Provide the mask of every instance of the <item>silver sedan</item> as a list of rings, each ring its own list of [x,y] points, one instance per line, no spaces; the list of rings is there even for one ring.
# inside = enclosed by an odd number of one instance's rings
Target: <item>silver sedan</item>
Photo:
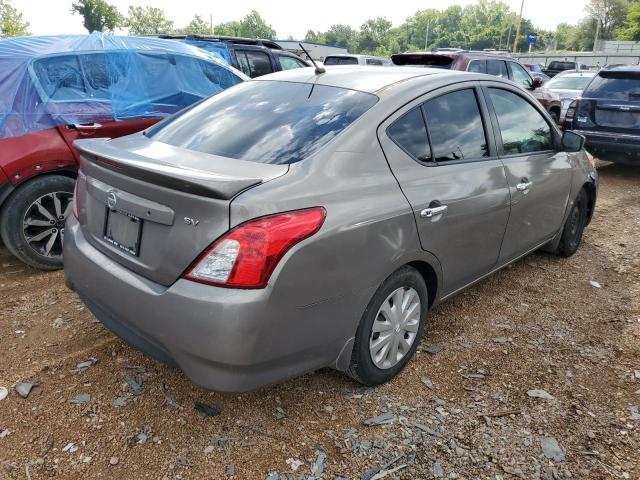
[[[590,82],[597,72],[589,71],[572,71],[568,72],[564,72],[560,75],[556,76],[546,83],[545,82],[544,88],[559,95],[561,100],[561,104],[560,125],[564,122],[565,116],[571,102],[576,99]]]
[[[483,74],[419,68],[335,67],[324,72],[306,68],[269,75],[237,85],[139,134],[118,139],[76,141],[81,157],[73,211],[67,221],[64,246],[65,279],[104,325],[136,347],[165,362],[179,366],[197,384],[220,391],[246,391],[329,365],[368,385],[381,384],[398,374],[414,355],[433,306],[538,248],[566,257],[575,253],[596,205],[597,174],[583,148],[584,138],[572,132],[562,133],[531,94],[511,82]]]

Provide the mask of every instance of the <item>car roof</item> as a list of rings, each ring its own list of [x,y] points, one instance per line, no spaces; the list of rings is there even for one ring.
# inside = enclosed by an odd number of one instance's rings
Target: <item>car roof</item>
[[[376,93],[394,86],[419,77],[439,79],[458,77],[462,80],[476,80],[482,78],[496,81],[497,77],[452,70],[417,67],[391,67],[371,66],[365,69],[359,66],[333,66],[326,69],[325,73],[316,74],[313,67],[294,69],[278,72],[252,79],[251,81],[284,81],[315,84],[343,88],[371,93]]]
[[[217,42],[225,42],[233,45],[254,46],[266,47],[275,50],[284,50],[281,46],[272,40],[240,37],[211,35],[193,34],[161,34],[156,37],[164,39],[183,39],[204,41]]]
[[[640,66],[632,65],[615,65],[617,66],[604,67],[601,71],[620,72],[640,73]]]
[[[570,70],[562,73],[562,75],[557,75],[553,78],[574,77],[589,76],[593,76],[598,72],[586,70]]]

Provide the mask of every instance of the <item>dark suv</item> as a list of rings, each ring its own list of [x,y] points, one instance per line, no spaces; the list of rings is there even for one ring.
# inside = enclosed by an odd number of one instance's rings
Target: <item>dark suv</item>
[[[217,55],[225,62],[252,78],[279,71],[310,66],[307,62],[294,54],[285,50],[278,44],[272,40],[256,39],[237,37],[198,35],[159,35],[160,38],[178,40],[190,44]]]
[[[587,86],[580,97],[572,102],[567,112],[564,127],[576,131],[587,138],[586,147],[593,155],[605,160],[623,163],[634,163],[640,161],[640,67],[636,66],[603,67]]]
[[[550,77],[552,77],[562,72],[569,70],[586,70],[589,68],[587,66],[581,63],[573,61],[551,61],[546,68],[541,71]]]
[[[420,52],[395,54],[390,57],[394,64],[404,66],[419,66],[483,73],[509,79],[530,91],[533,95],[548,112],[558,124],[560,118],[561,104],[559,96],[544,89],[539,88],[543,83],[542,79],[532,77],[525,67],[512,57],[478,51],[453,51],[449,52]]]

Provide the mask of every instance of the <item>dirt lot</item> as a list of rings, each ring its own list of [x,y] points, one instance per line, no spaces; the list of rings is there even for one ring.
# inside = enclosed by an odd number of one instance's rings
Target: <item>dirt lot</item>
[[[579,252],[569,260],[536,253],[435,309],[416,358],[395,381],[376,389],[362,388],[336,372],[325,370],[250,394],[235,396],[208,392],[192,385],[182,373],[148,359],[105,330],[64,285],[62,272],[46,273],[29,270],[0,249],[0,385],[10,390],[7,398],[0,401],[0,478],[270,478],[460,478],[507,479],[512,478],[640,479],[640,170],[611,165],[600,168],[601,187],[596,214]],[[37,383],[27,398],[21,398],[13,387],[19,382]],[[206,416],[193,408],[197,401],[220,410],[219,416]],[[366,425],[362,421],[381,415],[381,425]],[[77,365],[92,358],[98,361],[84,368]]]

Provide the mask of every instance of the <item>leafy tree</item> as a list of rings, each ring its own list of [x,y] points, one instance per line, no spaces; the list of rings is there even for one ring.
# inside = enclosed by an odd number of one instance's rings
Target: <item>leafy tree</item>
[[[348,25],[340,24],[333,24],[324,35],[324,43],[341,47],[348,48],[356,38],[357,31]]]
[[[122,25],[128,27],[130,35],[150,35],[164,33],[170,33],[173,29],[173,21],[167,19],[163,11],[160,9],[152,7],[139,7],[129,6],[127,16]]]
[[[0,38],[3,38],[15,36],[30,35],[29,30],[28,32],[29,22],[24,22],[22,13],[12,6],[9,0],[0,0]]]
[[[116,7],[108,4],[105,0],[79,0],[72,4],[71,13],[76,13],[82,15],[84,19],[83,22],[84,26],[90,33],[94,31],[106,31],[113,32],[122,22],[122,18]]]
[[[619,34],[619,38],[622,40],[640,41],[640,1],[637,1],[631,5],[628,11],[626,18],[626,26],[620,29]]]
[[[600,22],[600,38],[605,39],[609,39],[613,38],[614,32],[617,29],[624,26],[629,5],[627,0],[591,0],[584,9],[591,18]]]
[[[180,33],[189,34],[196,34],[209,35],[213,34],[211,27],[210,22],[205,21],[200,15],[196,14],[188,25],[182,29],[180,29]],[[218,34],[222,34],[227,35],[226,33],[217,32]]]
[[[304,38],[305,41],[317,43],[327,43],[325,37],[323,33],[319,31],[317,32],[312,30],[308,30]]]
[[[382,49],[379,47],[386,47],[392,27],[392,23],[384,17],[377,17],[379,18],[367,20],[362,26],[355,39],[354,44],[358,51],[364,53],[376,54],[376,51],[381,52],[386,51],[386,48]]]
[[[266,22],[262,17],[259,12],[253,10],[241,20],[228,22],[217,25],[214,30],[216,34],[221,35],[240,36],[242,37],[272,39],[276,37],[276,32]]]

